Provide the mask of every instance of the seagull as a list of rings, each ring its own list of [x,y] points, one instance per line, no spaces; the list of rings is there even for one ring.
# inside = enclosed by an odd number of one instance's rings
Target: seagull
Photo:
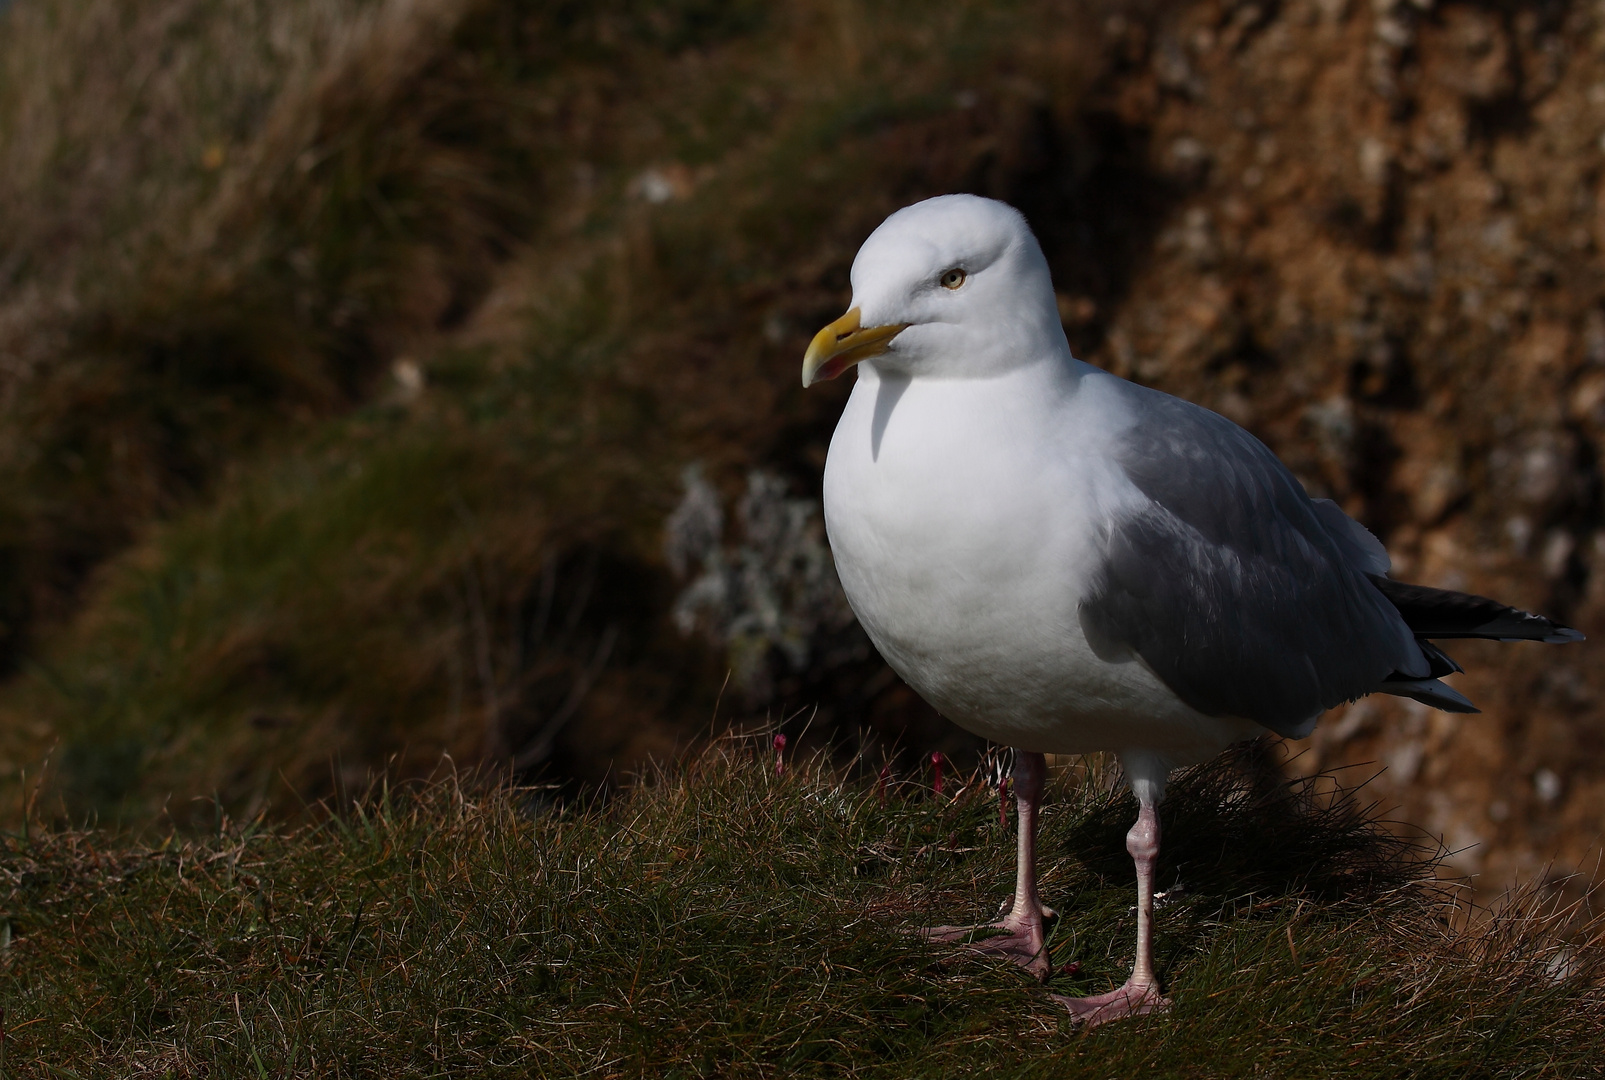
[[[1058,999],[1075,1017],[1091,1025],[1167,1008],[1153,965],[1153,882],[1161,835],[1157,810],[1171,769],[1208,760],[1230,744],[1267,733],[1295,739],[1308,736],[1324,710],[1374,692],[1407,697],[1448,712],[1477,712],[1469,699],[1439,680],[1462,669],[1431,641],[1468,637],[1560,643],[1582,640],[1578,631],[1486,598],[1394,581],[1384,545],[1330,500],[1313,498],[1268,448],[1244,429],[1202,406],[1132,383],[1074,358],[1062,328],[1046,258],[1022,214],[1004,203],[971,195],[945,195],[899,209],[867,238],[852,264],[850,310],[815,335],[802,362],[804,388],[857,368],[857,379],[830,443],[823,483],[824,517],[839,578],[855,615],[890,668],[942,714],[965,729],[1013,748],[1018,827],[1017,882],[1009,912],[989,927],[936,927],[925,937],[1011,958],[1045,981],[1051,975],[1036,870],[1036,828],[1046,772],[1045,754],[1115,753],[1140,808],[1126,841],[1137,875],[1137,942],[1131,977],[1112,993]]]

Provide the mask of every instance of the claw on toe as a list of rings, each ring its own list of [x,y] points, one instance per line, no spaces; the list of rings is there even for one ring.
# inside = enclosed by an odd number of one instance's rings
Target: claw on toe
[[[1171,1001],[1160,993],[1158,986],[1152,983],[1135,985],[1129,981],[1124,985],[1109,993],[1084,997],[1074,997],[1056,994],[1049,995],[1052,999],[1066,1008],[1074,1018],[1090,1028],[1113,1020],[1165,1011],[1170,1007]]]

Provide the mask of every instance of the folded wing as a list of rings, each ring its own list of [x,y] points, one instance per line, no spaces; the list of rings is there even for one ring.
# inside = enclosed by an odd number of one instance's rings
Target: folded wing
[[[1471,710],[1467,700],[1436,681],[1436,668],[1395,606],[1367,576],[1386,574],[1387,556],[1379,543],[1332,504],[1314,501],[1269,449],[1238,426],[1204,408],[1132,385],[1133,405],[1141,419],[1112,450],[1127,478],[1142,496],[1112,517],[1102,538],[1102,563],[1078,613],[1090,644],[1108,659],[1136,655],[1187,704],[1205,714],[1243,717],[1289,737],[1307,734],[1321,711],[1376,690],[1403,693],[1452,709]]]

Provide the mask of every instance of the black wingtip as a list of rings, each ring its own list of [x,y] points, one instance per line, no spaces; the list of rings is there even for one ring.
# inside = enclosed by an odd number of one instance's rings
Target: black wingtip
[[[1379,692],[1396,696],[1408,697],[1443,712],[1466,714],[1477,714],[1481,712],[1470,700],[1446,684],[1440,682],[1435,678],[1417,679],[1391,678],[1384,681],[1378,688]]]
[[[1367,575],[1372,582],[1395,607],[1418,639],[1484,638],[1505,641],[1531,641],[1560,644],[1584,640],[1582,633],[1545,617],[1517,609],[1486,597],[1400,582],[1380,575]]]
[[[1516,637],[1499,637],[1495,639],[1504,642],[1533,641],[1549,644],[1565,644],[1586,641],[1585,635],[1575,629],[1557,624],[1552,624],[1545,636],[1539,637],[1526,636]]]

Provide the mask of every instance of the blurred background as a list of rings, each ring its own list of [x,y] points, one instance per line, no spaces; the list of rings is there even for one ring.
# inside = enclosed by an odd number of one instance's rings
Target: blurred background
[[[1387,543],[1400,578],[1492,595],[1580,626],[1593,640],[1570,648],[1473,643],[1455,648],[1481,716],[1452,717],[1389,698],[1335,710],[1288,768],[1349,770],[1399,818],[1439,835],[1481,887],[1596,873],[1605,802],[1605,717],[1597,650],[1605,635],[1605,555],[1600,468],[1605,402],[1605,6],[1593,2],[953,0],[941,5],[853,0],[17,0],[0,10],[0,819],[33,812],[144,826],[283,813],[390,776],[482,765],[582,791],[683,752],[714,731],[766,723],[842,754],[892,754],[911,774],[933,749],[972,762],[981,746],[934,715],[879,662],[839,596],[818,513],[821,465],[850,380],[801,393],[799,359],[813,331],[843,311],[856,246],[889,211],[932,194],[971,190],[1019,205],[1046,247],[1070,344],[1081,358],[1223,412],[1270,444],[1315,494],[1335,498]]]

